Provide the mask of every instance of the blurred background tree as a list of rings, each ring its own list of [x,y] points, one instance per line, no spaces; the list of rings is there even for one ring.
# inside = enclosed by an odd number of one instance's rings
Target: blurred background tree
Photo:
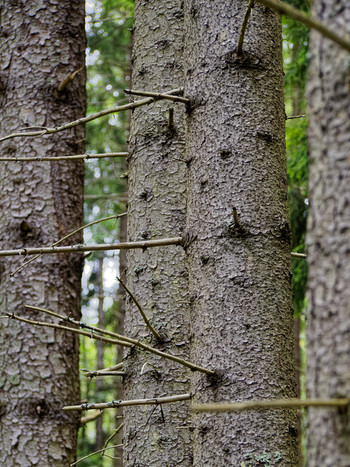
[[[133,8],[133,2],[129,0],[107,0],[101,1],[89,0],[86,4],[87,61],[86,66],[87,74],[88,114],[127,102],[123,90],[129,86],[130,49]],[[83,290],[82,305],[83,321],[117,332],[121,331],[123,320],[123,297],[118,288],[116,276],[122,273],[125,268],[122,257],[116,252],[92,253],[86,259],[83,280]],[[125,158],[102,158],[104,159],[87,160],[85,164],[85,192],[84,207],[85,223],[125,212],[127,201],[127,188],[125,176],[126,164]],[[128,122],[128,114],[123,112],[92,121],[87,126],[86,153],[120,152],[128,150],[126,146]],[[78,458],[102,448],[106,440],[123,421],[119,418],[122,412],[106,411],[99,418],[82,426],[80,431]],[[116,355],[115,348],[100,342],[96,343],[88,339],[81,339],[81,368],[93,371],[99,369],[113,366],[121,360],[121,355]],[[81,383],[81,399],[97,402],[121,398],[121,384],[120,377],[109,376],[98,378],[86,378],[82,372]],[[126,237],[126,217],[118,220],[113,219],[95,225],[85,231],[85,243],[114,243]],[[115,452],[107,450],[104,456],[96,455],[83,461],[85,466],[120,466],[122,461],[111,457],[121,457],[121,450]],[[110,445],[119,444],[120,438],[111,440]]]

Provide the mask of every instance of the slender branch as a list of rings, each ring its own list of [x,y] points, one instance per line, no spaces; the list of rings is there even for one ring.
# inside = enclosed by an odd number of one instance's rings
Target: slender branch
[[[93,371],[89,371],[85,369],[80,370],[84,372],[84,376],[92,378],[93,377],[106,374],[106,373],[109,374],[109,372],[113,372],[122,369],[124,365],[122,361],[121,363],[118,364],[108,368],[106,368],[99,370]],[[24,305],[28,308],[36,309],[36,307],[32,307]],[[40,312],[43,309],[39,309]],[[50,310],[45,310],[48,311]]]
[[[118,444],[120,445],[116,445],[104,448],[101,449],[93,452],[79,459],[70,465],[70,467],[72,467],[76,465],[78,463],[94,455],[105,452],[107,450],[118,448],[123,446],[123,444]]]
[[[323,407],[346,408],[349,404],[350,400],[346,398],[328,399],[308,399],[304,400],[291,398],[293,399],[285,399],[249,401],[245,402],[225,403],[192,404],[192,410],[196,412],[224,412],[239,411],[263,409],[297,409],[305,407],[317,407],[321,408]]]
[[[292,116],[286,116],[287,121],[289,119],[294,119],[303,118],[307,116],[305,115],[294,115]]]
[[[38,131],[26,132],[19,132],[8,135],[0,138],[0,142],[13,138],[18,137],[28,137],[41,136],[49,134],[52,134],[81,125],[99,118],[113,113],[118,113],[118,112],[136,108],[145,105],[152,103],[156,100],[154,97],[150,97],[138,101],[120,106],[116,106],[90,115],[68,123],[58,127],[52,128],[46,128]],[[179,89],[175,89],[164,94],[175,94],[179,92]]]
[[[291,255],[292,257],[299,258],[307,258],[307,254],[302,253],[292,252]]]
[[[48,157],[42,157],[38,156],[34,157],[0,157],[0,161],[28,162],[31,161],[49,161],[72,160],[77,160],[82,159],[87,160],[92,159],[120,157],[127,157],[129,153],[125,152],[118,152],[120,153],[115,153],[93,154],[86,154],[66,156]]]
[[[88,372],[84,374],[84,376],[92,378],[94,377],[105,376],[120,376],[124,377],[126,374],[126,372],[120,371],[113,371],[105,372],[107,371],[101,372],[97,370],[98,371],[92,372]]]
[[[155,240],[141,241],[112,244],[72,245],[73,246],[52,247],[30,248],[25,248],[14,250],[0,250],[0,257],[22,255],[47,254],[51,254],[79,252],[102,251],[110,250],[133,249],[145,249],[149,247],[155,247],[173,245],[182,245],[182,237],[175,237],[173,238],[167,238]]]
[[[161,342],[163,340],[159,333],[156,331],[148,319],[140,304],[136,298],[130,290],[122,280],[118,276],[117,278],[118,281],[129,295],[137,307],[146,325],[157,339]]]
[[[267,7],[277,11],[298,21],[304,24],[310,28],[315,29],[325,37],[336,43],[341,47],[350,52],[350,42],[344,37],[340,36],[331,30],[322,23],[315,19],[307,15],[301,11],[283,2],[275,0],[255,0]]]
[[[159,356],[176,362],[191,369],[193,371],[199,371],[205,373],[209,375],[213,375],[216,373],[213,371],[205,368],[187,361],[179,357],[168,354],[152,347],[138,340],[127,337],[113,332],[90,326],[66,316],[61,315],[50,310],[33,306],[25,305],[25,307],[31,309],[43,312],[59,318],[63,320],[87,329],[89,329],[94,332],[98,332],[102,334],[108,335],[124,341],[128,343],[139,347],[143,349]],[[72,328],[68,328],[69,330]]]
[[[163,99],[172,101],[177,102],[181,102],[187,104],[190,102],[190,99],[185,97],[175,96],[163,93],[159,93],[144,91],[126,89],[123,91],[127,94],[137,95],[141,96],[154,97],[155,100]]]
[[[103,410],[99,410],[101,411],[98,411],[94,414],[86,417],[82,417],[80,420],[80,426],[84,425],[85,424],[95,420],[101,416],[102,416],[103,412]]]
[[[71,332],[85,336],[93,339],[102,341],[107,343],[125,346],[132,347],[132,344],[120,340],[108,338],[84,331],[70,327],[64,326],[58,324],[38,321],[33,320],[25,318],[9,313],[7,313],[8,318],[14,319],[29,324],[37,326],[48,327],[62,330]]]
[[[108,444],[113,438],[115,436],[121,431],[124,426],[123,422],[122,424],[118,426],[120,427],[117,427],[114,431],[107,439],[104,444],[104,448],[107,447]]]
[[[244,38],[245,32],[252,9],[254,6],[254,0],[249,0],[248,6],[243,20],[239,37],[237,48],[237,55],[242,55],[242,51]]]
[[[128,406],[143,405],[149,405],[156,404],[154,405],[169,403],[177,402],[191,399],[191,394],[187,393],[188,394],[183,394],[165,397],[159,398],[142,399],[130,400],[117,400],[109,402],[101,403],[86,403],[78,405],[70,406],[66,406],[62,408],[62,410],[69,411],[73,411],[77,410],[81,411],[86,410],[99,409],[116,408]]]
[[[53,247],[57,245],[63,241],[86,228],[96,224],[102,222],[112,219],[116,219],[121,217],[127,215],[127,213],[123,213],[121,214],[115,215],[103,218],[97,220],[84,225],[74,230],[68,234],[57,241],[50,245],[50,247]],[[22,263],[16,270],[10,273],[10,276],[12,276],[27,265],[41,256],[41,254],[39,254],[32,258],[26,262]]]

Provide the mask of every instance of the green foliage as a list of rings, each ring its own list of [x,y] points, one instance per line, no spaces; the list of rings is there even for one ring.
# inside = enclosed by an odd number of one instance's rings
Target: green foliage
[[[120,104],[129,99],[124,97],[123,89],[129,85],[129,70],[130,30],[132,26],[133,2],[129,0],[92,0],[87,3],[87,74],[88,114]],[[125,201],[120,201],[126,190],[125,179],[120,178],[125,171],[125,158],[104,158],[96,160],[87,160],[85,166],[85,195],[96,196],[115,195],[119,198],[84,199],[85,223],[126,211]],[[121,152],[126,150],[126,129],[128,125],[128,114],[120,113],[92,121],[87,126],[86,148],[88,153]],[[97,313],[100,291],[98,287],[98,252],[87,257],[84,271],[82,305],[84,323],[96,325],[98,320]],[[114,376],[102,377],[98,392],[96,378],[86,378],[82,372],[81,383],[81,399],[98,402],[116,399],[118,382]],[[113,219],[93,226],[85,230],[85,243],[114,243],[118,241],[120,221]],[[120,316],[116,298],[117,292],[117,281],[106,287],[106,276],[104,280],[104,327],[111,331],[118,331]],[[90,422],[80,430],[79,438],[78,459],[95,451],[96,422]],[[97,354],[96,343],[93,339],[83,338],[81,342],[81,356],[80,367],[92,371],[96,369]],[[105,254],[104,267],[105,275],[115,277],[118,270],[118,255],[114,256],[109,252]],[[114,411],[105,411],[103,415],[103,431],[105,440],[114,431],[116,422]],[[115,346],[104,345],[103,367],[115,366],[118,355]],[[85,460],[81,465],[108,467],[113,466],[113,460],[99,454]],[[113,451],[109,451],[107,455],[113,455]]]
[[[305,240],[308,205],[308,152],[306,132],[307,128],[307,117],[298,119],[287,120],[286,129],[286,137],[288,188],[288,195],[292,236],[292,250],[299,252],[305,252]],[[307,76],[307,54],[309,38],[309,32],[306,27],[287,17],[283,17],[283,50],[285,70],[285,89],[286,111],[287,115],[296,115],[305,114],[306,110],[305,91]],[[293,297],[294,311],[297,316],[301,313],[305,306],[305,292],[307,277],[307,266],[306,261],[295,258],[292,262],[293,284]],[[289,4],[307,13],[309,12],[310,5],[308,0],[288,0]]]

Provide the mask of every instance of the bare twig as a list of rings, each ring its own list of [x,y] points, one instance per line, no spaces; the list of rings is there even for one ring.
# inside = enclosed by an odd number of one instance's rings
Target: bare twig
[[[255,1],[253,0],[249,0],[248,6],[243,20],[239,37],[237,48],[237,55],[242,55],[242,51],[244,38],[245,32],[252,9],[254,6]]]
[[[308,399],[304,400],[291,398],[291,399],[262,400],[230,403],[219,403],[197,404],[193,404],[192,410],[196,412],[222,412],[241,411],[263,409],[297,409],[305,407],[317,407],[321,408],[324,407],[328,408],[332,407],[337,408],[346,408],[349,404],[349,399],[345,398],[331,399]]]
[[[169,403],[177,402],[191,399],[191,394],[187,393],[188,394],[183,394],[165,397],[157,398],[144,399],[128,400],[117,400],[109,402],[103,403],[86,403],[78,405],[70,406],[66,406],[61,409],[68,411],[79,411],[97,409],[117,408],[122,407],[128,406],[143,405],[154,405]]]
[[[287,121],[289,119],[294,119],[303,118],[307,116],[305,115],[294,115],[292,116],[286,116]]]
[[[106,374],[110,374],[110,372],[118,372],[118,370],[122,369],[124,365],[123,362],[120,363],[111,367],[102,369],[100,370],[91,371],[84,369],[80,370],[84,372],[84,376],[92,378],[93,377],[98,376],[102,376]],[[24,305],[28,308],[37,309],[36,307],[32,307]],[[39,309],[40,312],[43,309]],[[125,374],[123,371],[123,375]],[[48,311],[50,310],[45,310]]]
[[[58,90],[59,92],[63,91],[63,90],[75,77],[82,69],[83,71],[84,66],[68,74],[60,84],[59,83]]]
[[[123,213],[121,214],[115,215],[103,218],[97,220],[80,227],[74,230],[68,234],[57,241],[50,245],[50,247],[53,247],[57,245],[68,238],[90,226],[109,220],[114,219],[120,218],[121,217],[127,215],[127,213]],[[15,271],[11,272],[10,276],[12,276],[27,265],[41,256],[41,254],[39,254],[34,257],[20,265]]]
[[[118,448],[123,446],[123,444],[119,444],[119,445],[110,446],[110,447],[103,448],[97,451],[95,451],[79,459],[70,465],[70,467],[72,467],[76,465],[78,463],[96,454],[102,453],[106,451],[106,450]]]
[[[50,161],[73,160],[78,160],[82,159],[86,160],[93,159],[105,158],[124,157],[128,156],[128,152],[121,152],[117,153],[113,153],[93,154],[86,154],[65,156],[49,157],[44,156],[42,157],[38,156],[32,157],[0,157],[0,161],[28,162],[31,161]]]
[[[7,313],[8,318],[13,319],[33,325],[37,326],[48,327],[62,330],[72,332],[78,334],[97,340],[112,344],[125,346],[132,347],[132,344],[125,341],[114,339],[107,338],[102,336],[77,329],[71,327],[63,326],[58,324],[38,321],[33,320],[25,318],[9,313]]]
[[[301,11],[283,2],[275,0],[255,0],[267,7],[277,11],[298,21],[304,24],[310,28],[315,29],[325,37],[336,43],[341,47],[350,52],[350,42],[344,37],[340,36],[331,30],[322,23],[315,19],[307,15]]]
[[[82,417],[80,420],[80,424],[81,426],[85,424],[95,420],[101,416],[102,416],[103,412],[103,410],[99,410],[101,411],[98,411],[94,414],[86,417]]]
[[[104,448],[107,447],[108,444],[113,438],[115,436],[121,431],[124,425],[123,423],[117,427],[114,431],[107,439],[104,444]],[[104,455],[103,453],[102,455]]]
[[[99,118],[110,114],[132,109],[145,105],[149,104],[155,101],[155,97],[150,97],[138,101],[120,106],[112,107],[79,119],[75,121],[70,122],[61,126],[53,128],[46,128],[42,130],[30,132],[19,132],[8,135],[0,138],[0,142],[10,139],[18,137],[28,137],[41,136],[55,133],[81,125]],[[163,94],[175,94],[179,92],[179,89],[175,89]]]
[[[124,377],[126,374],[126,372],[120,371],[113,371],[105,372],[107,371],[101,372],[97,370],[98,371],[92,372],[88,372],[84,374],[84,376],[92,378],[94,377],[107,376],[120,376]]]
[[[299,258],[307,258],[307,254],[302,253],[292,252],[291,255],[292,257]]]
[[[89,329],[94,332],[98,332],[124,341],[128,343],[139,347],[143,349],[159,356],[176,362],[191,369],[193,371],[199,371],[205,373],[209,375],[213,375],[214,371],[205,368],[187,361],[179,357],[168,354],[152,347],[138,340],[134,339],[109,331],[87,325],[81,322],[75,320],[69,317],[67,317],[46,309],[28,305],[25,305],[25,307],[31,309],[43,312],[59,318],[63,320],[87,329]],[[68,328],[69,331],[72,328]]]
[[[182,245],[182,237],[175,237],[173,238],[167,238],[155,240],[141,241],[112,244],[72,245],[73,246],[52,247],[30,248],[25,248],[14,250],[0,250],[0,257],[11,256],[23,256],[39,254],[51,254],[81,252],[116,250],[125,249],[146,249],[150,247],[154,247],[174,245]]]
[[[156,331],[150,322],[142,308],[140,304],[134,295],[122,280],[118,276],[117,278],[118,281],[129,295],[137,307],[146,325],[157,339],[161,341],[163,340],[159,333]]]
[[[152,97],[156,100],[165,99],[163,100],[168,100],[176,102],[181,102],[187,104],[190,102],[190,99],[184,97],[171,95],[164,93],[160,93],[144,91],[126,89],[123,91],[127,94],[137,95],[142,96]]]

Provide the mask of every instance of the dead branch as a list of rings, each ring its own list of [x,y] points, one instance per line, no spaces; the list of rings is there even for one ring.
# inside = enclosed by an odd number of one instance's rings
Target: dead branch
[[[146,325],[157,339],[161,342],[163,340],[159,333],[156,331],[148,319],[146,315],[141,306],[136,298],[130,290],[122,280],[118,277],[117,278],[118,281],[129,295],[137,307]]]
[[[193,371],[199,371],[205,373],[209,375],[214,375],[215,372],[200,366],[192,363],[181,358],[158,350],[138,340],[134,339],[109,331],[87,325],[84,323],[75,320],[69,317],[64,316],[49,310],[29,305],[25,305],[25,307],[31,309],[43,312],[59,318],[63,320],[84,328],[89,329],[93,332],[97,332],[103,334],[119,339],[128,343],[139,347],[143,349],[159,356],[176,362],[191,369]],[[68,328],[69,331],[73,328]]]
[[[141,96],[154,97],[155,100],[159,100],[161,99],[168,100],[176,102],[181,102],[187,104],[190,102],[190,99],[185,97],[177,96],[170,95],[165,93],[159,93],[144,91],[125,89],[124,91],[126,94],[137,95]]]
[[[346,398],[330,399],[306,399],[304,400],[292,398],[290,399],[284,399],[251,401],[231,403],[219,403],[197,404],[193,404],[192,410],[196,412],[225,412],[240,411],[264,409],[297,409],[307,407],[332,408],[344,408],[348,407],[350,401]]]
[[[237,55],[242,55],[243,42],[244,40],[245,32],[252,9],[254,6],[254,0],[249,0],[248,6],[243,20],[239,37],[237,48]]]
[[[87,154],[64,156],[50,157],[42,156],[44,157],[39,156],[31,157],[0,157],[0,161],[28,162],[31,161],[51,161],[74,160],[78,160],[82,159],[84,160],[104,158],[127,157],[129,153],[125,152],[121,152],[117,153],[92,154]]]
[[[183,394],[165,397],[159,398],[142,399],[130,400],[118,400],[102,403],[86,403],[78,405],[70,406],[66,406],[62,408],[62,410],[69,411],[78,411],[98,409],[116,408],[128,406],[143,405],[157,405],[161,404],[177,402],[191,399],[191,394]]]
[[[296,20],[304,24],[310,28],[317,30],[322,35],[326,37],[337,44],[341,47],[350,52],[350,42],[344,37],[340,36],[331,30],[326,26],[322,23],[299,10],[281,1],[273,0],[255,0],[258,2],[269,8],[277,11]]]
[[[87,252],[94,251],[121,250],[119,249],[146,249],[150,247],[154,247],[174,245],[182,245],[182,237],[176,237],[172,238],[167,238],[155,240],[141,241],[110,244],[75,245],[69,246],[55,247],[25,248],[13,250],[0,250],[0,257],[11,256],[23,256],[39,254],[50,254]]]
[[[95,420],[101,416],[102,416],[103,412],[103,410],[99,410],[101,411],[98,411],[94,414],[86,417],[82,417],[80,420],[80,426],[84,425],[85,424]]]
[[[49,246],[53,247],[57,245],[68,238],[90,226],[109,220],[114,219],[120,218],[121,217],[127,215],[127,213],[123,213],[121,214],[115,215],[103,218],[97,220],[84,225],[74,230],[54,243]],[[33,261],[41,256],[41,254],[39,254],[25,262],[14,271],[10,273],[10,276],[12,276],[17,272]]]
[[[138,101],[120,106],[112,107],[79,119],[75,121],[70,122],[61,126],[53,128],[45,128],[37,131],[27,132],[19,132],[8,135],[0,138],[0,142],[10,139],[18,137],[29,137],[42,136],[52,134],[84,124],[110,114],[132,109],[146,105],[147,105],[157,100],[153,97],[149,97]],[[175,89],[163,94],[176,94],[182,90],[180,89]]]
[[[129,347],[133,345],[125,341],[114,339],[107,338],[93,333],[94,332],[88,332],[77,329],[71,327],[63,326],[58,324],[38,321],[25,318],[9,313],[6,313],[8,318],[27,323],[32,325],[44,327],[49,327],[62,330],[71,332],[82,335],[89,338],[102,341],[107,343]]]

